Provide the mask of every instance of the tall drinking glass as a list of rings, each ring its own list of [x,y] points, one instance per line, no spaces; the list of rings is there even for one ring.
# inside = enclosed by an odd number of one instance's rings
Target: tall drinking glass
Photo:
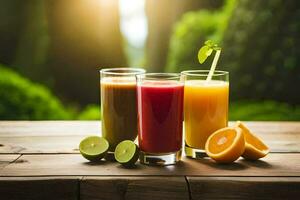
[[[138,112],[138,134],[139,146],[141,151],[140,158],[140,162],[144,164],[155,165],[167,165],[174,164],[179,161],[181,157],[182,141],[183,111],[183,100],[184,84],[181,78],[180,74],[170,73],[147,73],[145,74],[137,75],[137,90]]]
[[[229,91],[229,73],[225,71],[215,71],[211,81],[206,81],[209,71],[210,70],[192,70],[180,72],[182,75],[185,82],[184,95],[184,117],[185,139],[185,150],[186,156],[194,158],[200,158],[206,156],[204,149],[206,141],[213,132],[228,125],[228,113]]]
[[[108,69],[102,69],[100,72],[101,104],[102,126],[102,136],[107,139],[110,144],[109,152],[114,152],[116,145],[120,142],[124,140],[135,140],[137,133],[137,112],[136,89],[136,75],[145,73],[145,69],[133,68],[110,68]]]

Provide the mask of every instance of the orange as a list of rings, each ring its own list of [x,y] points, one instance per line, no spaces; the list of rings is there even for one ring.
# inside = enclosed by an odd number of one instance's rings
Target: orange
[[[206,152],[208,156],[209,156],[217,162],[222,163],[229,163],[234,161],[238,159],[243,153],[245,149],[245,143],[244,136],[241,129],[237,127],[234,128],[230,127],[225,127],[227,128],[223,128],[216,131],[211,135],[210,136],[206,142],[205,147]]]
[[[263,142],[260,138],[250,131],[248,127],[246,125],[239,121],[237,121],[236,127],[238,127],[242,129],[243,135],[244,135],[246,144],[245,145],[245,150],[243,154],[242,155],[245,159],[254,160],[264,157],[269,153],[269,149],[267,145],[263,143]]]

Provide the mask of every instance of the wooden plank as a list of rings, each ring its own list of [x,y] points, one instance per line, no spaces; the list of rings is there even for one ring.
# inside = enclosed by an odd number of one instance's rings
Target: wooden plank
[[[84,135],[87,133],[98,133],[100,129],[101,125],[100,121],[0,121],[0,135],[5,136],[37,136],[46,135],[46,136],[53,135]],[[300,122],[269,122],[259,121],[257,122],[245,122],[253,131],[262,132],[270,132],[275,134],[283,132],[296,133],[300,133]],[[232,126],[236,122],[230,122],[229,125]]]
[[[131,200],[140,199],[147,200],[158,199],[189,200],[189,195],[188,188],[186,182],[185,177],[84,177],[80,185],[80,199],[85,200],[112,200],[133,199]]]
[[[87,134],[84,136],[80,136],[76,135],[72,136],[63,136],[65,135],[57,136],[33,136],[11,137],[0,137],[1,144],[0,149],[0,153],[13,153],[32,154],[55,153],[79,153],[78,146],[81,140],[85,137],[89,135],[97,135],[95,134]]]
[[[7,154],[1,154],[0,157],[0,170],[4,168],[4,167],[8,165],[17,159],[20,155],[16,154],[11,154],[5,155]]]
[[[72,136],[77,135],[86,135],[87,133],[92,134],[100,134],[101,125],[100,121],[0,121],[0,136],[10,136],[14,137],[23,136],[59,136],[63,135],[67,136],[68,135]]]
[[[296,121],[245,121],[245,122],[243,121],[250,129],[259,132],[271,132],[276,134],[277,133],[283,132],[298,133],[300,132],[299,127],[300,129],[300,122]],[[229,122],[230,127],[231,126],[235,124],[235,122]]]
[[[270,147],[271,152],[300,152],[300,122],[245,122],[246,125],[256,134],[264,140],[266,144]],[[230,125],[233,126],[235,122],[230,122],[229,126]]]
[[[0,153],[5,153],[3,154],[12,153],[32,154],[37,153],[78,153],[78,145],[81,140],[85,137],[92,134],[86,133],[86,135],[80,136],[76,135],[72,136],[63,136],[65,135],[57,136],[34,136],[12,137],[6,137],[0,136],[1,145],[0,146]],[[300,143],[297,141],[300,141],[300,134],[291,134],[287,133],[277,134],[266,133],[259,136],[267,143],[271,150],[271,152],[300,152]]]
[[[0,121],[0,154],[15,153],[29,154],[38,153],[78,153],[78,144],[83,137],[90,135],[100,135],[100,121],[20,121]],[[272,152],[300,152],[300,126],[300,122],[246,122],[248,126],[270,146]],[[231,126],[234,123],[230,123]]]
[[[296,153],[272,153],[262,160],[253,162],[242,159],[238,160],[238,162],[228,165],[217,164],[210,159],[204,159],[198,160],[183,158],[183,161],[175,166],[157,167],[152,167],[139,164],[133,169],[127,169],[114,162],[102,162],[94,164],[88,162],[80,155],[75,154],[41,155],[24,155],[15,162],[7,166],[0,172],[0,176],[41,176],[78,175],[82,176],[86,175],[117,176],[135,175],[140,176],[156,176],[160,175],[165,176],[182,176],[186,175],[197,176],[300,176],[300,154]]]
[[[39,136],[44,135],[48,136],[51,135],[84,135],[88,132],[92,133],[96,133],[100,132],[101,122],[99,121],[0,121],[0,135],[5,136]],[[263,133],[267,132],[274,133],[274,134],[283,132],[294,133],[300,134],[300,122],[244,122],[255,132],[263,132]],[[230,127],[236,122],[229,122]]]
[[[22,177],[10,178],[7,177],[3,178],[0,177],[0,189],[1,199],[17,200],[21,199],[26,200],[42,200],[40,199],[46,200],[50,199],[61,200],[77,200],[79,192],[79,182],[78,178],[53,177],[35,178]]]
[[[24,153],[22,154],[30,153],[28,154],[37,153],[78,153],[78,145],[81,140],[85,137],[89,135],[101,135],[100,128],[101,130],[100,121],[0,121],[0,153]]]
[[[241,199],[264,200],[272,200],[276,199],[280,200],[285,199],[296,199],[300,194],[300,177],[291,177],[287,178],[281,177],[239,177],[187,177],[189,184],[192,199],[221,199],[219,200],[228,199]]]

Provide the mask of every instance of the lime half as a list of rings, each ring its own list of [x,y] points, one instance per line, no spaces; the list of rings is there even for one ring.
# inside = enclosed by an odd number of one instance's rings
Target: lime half
[[[116,161],[125,166],[132,166],[135,164],[139,157],[139,151],[138,147],[134,142],[129,140],[125,140],[125,141],[120,142],[115,149],[115,151],[114,153]]]
[[[79,149],[82,156],[87,159],[91,161],[98,161],[102,159],[106,154],[108,150],[109,146],[109,144],[107,140],[105,138],[96,136],[91,136],[87,137],[80,142]]]

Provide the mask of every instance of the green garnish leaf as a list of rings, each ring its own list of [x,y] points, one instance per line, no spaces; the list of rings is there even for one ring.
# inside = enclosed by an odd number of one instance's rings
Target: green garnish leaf
[[[220,48],[222,47],[218,47],[217,45],[213,47],[213,50],[217,51],[222,49]]]
[[[210,48],[206,53],[207,57],[211,55],[213,51],[214,50]]]
[[[204,44],[207,46],[213,46],[214,44],[211,40],[207,40],[207,42],[206,40]]]
[[[198,52],[198,59],[201,65],[202,64],[206,61],[206,60],[212,53],[214,51],[216,52],[210,69],[208,75],[206,79],[206,81],[210,81],[211,80],[215,70],[221,51],[221,49],[217,44],[210,40],[208,40],[204,42],[204,46],[200,48],[200,49]]]
[[[212,53],[214,51],[218,51],[222,49],[216,44],[212,41],[211,40],[207,40],[206,42],[205,40],[204,46],[200,48],[200,50],[198,52],[198,59],[201,65],[202,64],[206,61],[206,60]]]
[[[198,55],[198,59],[201,64],[204,63],[208,56],[210,49],[211,51],[210,47],[209,47],[205,45],[206,46],[204,46],[199,50]]]

